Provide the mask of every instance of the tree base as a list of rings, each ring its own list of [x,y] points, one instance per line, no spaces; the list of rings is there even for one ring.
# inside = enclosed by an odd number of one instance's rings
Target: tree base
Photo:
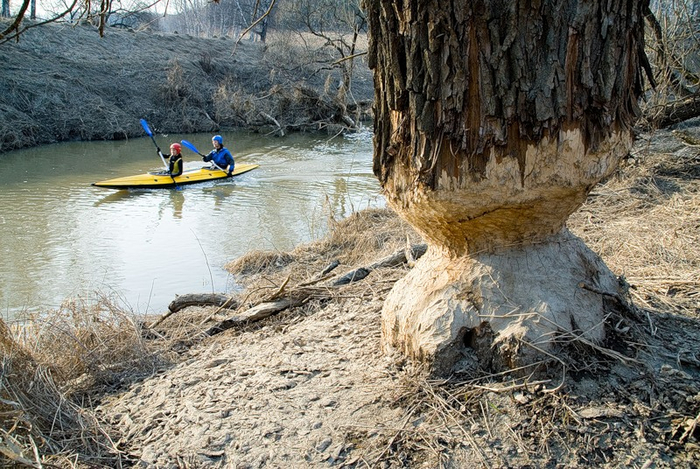
[[[577,337],[598,344],[604,339],[604,295],[619,296],[619,281],[603,261],[578,238],[565,229],[541,243],[455,258],[433,245],[408,275],[396,284],[385,301],[382,316],[382,346],[386,353],[396,349],[413,359],[425,362],[436,376],[445,376],[453,373],[457,364],[466,360],[477,361],[480,367],[492,371],[512,370],[534,364],[546,356],[556,343]]]

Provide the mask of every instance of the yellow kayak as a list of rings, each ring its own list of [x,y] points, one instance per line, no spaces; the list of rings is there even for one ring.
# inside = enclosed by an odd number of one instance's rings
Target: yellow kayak
[[[168,188],[183,185],[221,179],[229,177],[225,171],[206,167],[202,168],[194,169],[184,171],[180,176],[172,177],[166,174],[151,173],[117,178],[97,182],[92,184],[94,186],[115,189],[150,188]],[[253,164],[236,164],[232,176],[236,176],[250,171],[259,167],[259,165]]]

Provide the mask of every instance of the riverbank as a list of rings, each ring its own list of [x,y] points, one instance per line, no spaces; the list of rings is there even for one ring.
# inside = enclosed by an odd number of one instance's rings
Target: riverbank
[[[375,263],[422,241],[411,228],[387,210],[365,210],[336,222],[330,236],[287,252],[250,252],[227,267],[247,288],[233,298],[234,308],[189,306],[155,324],[154,318],[135,318],[106,304],[91,306],[72,303],[50,323],[39,323],[39,339],[2,334],[4,350],[19,350],[5,366],[12,400],[3,395],[4,428],[31,461],[33,441],[44,441],[37,454],[48,455],[44,462],[60,466],[79,453],[83,465],[93,467],[569,467],[697,467],[700,462],[700,360],[696,351],[700,333],[700,152],[688,142],[698,135],[697,126],[640,136],[628,160],[614,176],[594,189],[586,204],[570,218],[569,228],[604,258],[609,267],[630,285],[629,304],[612,305],[606,323],[607,341],[601,345],[567,338],[548,365],[546,379],[489,373],[469,362],[448,381],[430,381],[420,367],[379,350],[382,301],[395,282],[411,268],[412,260],[377,267]],[[287,306],[242,324],[235,319],[286,300]],[[369,275],[350,283],[336,283],[342,276],[364,267]],[[42,399],[27,395],[42,389]]]
[[[279,134],[291,131],[319,131],[335,133],[347,127],[349,123],[367,119],[373,96],[372,74],[361,57],[356,59],[353,83],[346,103],[338,102],[335,90],[340,77],[337,69],[322,70],[322,64],[312,61],[299,34],[272,35],[266,43],[236,42],[229,38],[207,39],[177,34],[143,32],[109,27],[104,37],[100,38],[97,27],[82,23],[77,25],[51,24],[25,31],[18,42],[9,42],[0,46],[0,90],[0,152],[61,141],[125,139],[145,135],[138,120],[145,117],[157,133],[190,133],[240,129]]]

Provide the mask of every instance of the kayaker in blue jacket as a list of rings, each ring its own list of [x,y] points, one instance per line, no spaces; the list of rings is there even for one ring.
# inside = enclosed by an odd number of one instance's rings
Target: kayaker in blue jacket
[[[228,166],[228,175],[231,176],[234,170],[235,163],[232,154],[223,145],[223,138],[219,135],[215,135],[212,139],[212,143],[215,149],[202,158],[206,162],[211,161],[224,171],[226,171]]]

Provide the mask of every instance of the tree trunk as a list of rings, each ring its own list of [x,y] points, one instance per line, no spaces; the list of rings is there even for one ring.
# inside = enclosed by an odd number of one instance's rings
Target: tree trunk
[[[644,56],[643,16],[648,0],[578,0],[386,1],[366,0],[370,29],[370,66],[375,72],[375,170],[391,206],[423,235],[430,245],[429,252],[387,298],[383,314],[383,344],[386,349],[397,347],[412,357],[429,361],[438,372],[448,372],[461,354],[475,353],[496,368],[513,367],[536,360],[537,351],[548,352],[554,333],[572,332],[597,341],[603,338],[603,297],[577,286],[588,281],[600,291],[616,290],[616,278],[586,246],[564,229],[565,221],[582,204],[595,184],[613,172],[632,144],[631,127],[638,113],[637,100],[642,91]],[[495,347],[470,348],[471,338],[487,329]]]

